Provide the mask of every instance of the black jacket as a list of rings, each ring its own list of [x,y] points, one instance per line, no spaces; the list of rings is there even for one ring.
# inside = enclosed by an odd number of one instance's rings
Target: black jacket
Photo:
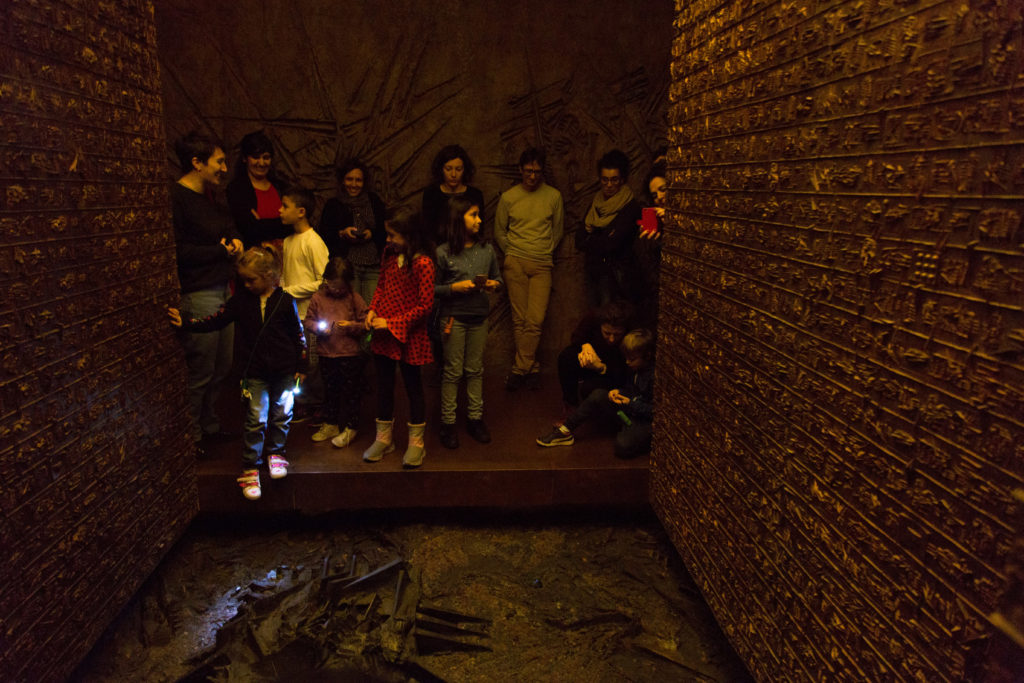
[[[221,329],[232,323],[237,324],[234,333],[235,344],[234,361],[243,378],[250,377],[269,380],[297,373],[306,373],[308,368],[305,339],[294,298],[279,288],[272,292],[266,303],[266,321],[262,321],[259,297],[242,288],[233,295],[216,315],[200,319],[183,320],[183,329],[190,332],[209,332]]]
[[[226,210],[203,194],[193,191],[175,182],[170,189],[178,275],[182,293],[187,293],[217,287],[224,287],[233,275],[233,260],[219,240],[231,240],[239,237]]]
[[[245,173],[231,180],[226,189],[226,198],[232,217],[246,247],[257,246],[263,242],[284,238],[293,233],[293,229],[283,224],[279,218],[258,219],[251,212],[257,208],[257,199],[255,190]],[[284,184],[276,179],[271,179],[272,185],[277,189],[279,194],[283,193]]]
[[[590,271],[599,271],[609,267],[629,271],[632,267],[632,243],[638,231],[637,221],[641,218],[642,211],[638,202],[634,199],[624,206],[615,216],[609,225],[589,233],[581,226],[575,233],[576,248],[585,253],[585,267]]]
[[[348,242],[339,236],[339,231],[352,225],[353,219],[351,210],[337,198],[331,198],[325,203],[319,224],[316,229],[328,248],[330,256],[347,256]],[[386,240],[385,221],[386,208],[380,197],[372,191],[367,191],[374,216],[375,224],[371,230],[373,242],[377,245],[378,258],[383,251]]]

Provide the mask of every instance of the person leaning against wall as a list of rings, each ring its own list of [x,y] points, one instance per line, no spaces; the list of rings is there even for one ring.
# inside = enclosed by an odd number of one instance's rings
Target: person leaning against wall
[[[190,318],[201,319],[214,315],[229,298],[229,284],[234,272],[234,262],[242,253],[242,242],[229,213],[212,199],[213,190],[221,184],[227,171],[225,154],[222,145],[211,138],[194,131],[177,141],[175,148],[182,175],[170,190],[182,313]],[[231,367],[233,339],[233,329],[229,327],[207,334],[188,334],[184,341],[188,380],[188,401],[192,422],[192,437],[201,456],[201,437],[221,435],[220,422],[215,409],[220,388]]]
[[[521,154],[518,165],[522,181],[502,194],[497,205],[494,227],[495,240],[504,255],[503,274],[510,302],[513,326],[514,359],[512,369],[506,381],[506,389],[513,392],[525,384],[531,388],[539,388],[539,366],[536,356],[551,291],[554,252],[563,235],[564,223],[563,199],[559,191],[544,182],[545,158],[543,150],[531,147]]]

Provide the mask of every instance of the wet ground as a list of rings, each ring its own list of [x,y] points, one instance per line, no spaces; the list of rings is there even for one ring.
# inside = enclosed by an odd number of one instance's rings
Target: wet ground
[[[118,618],[72,679],[80,682],[121,681],[746,681],[750,678],[729,647],[655,518],[645,511],[567,513],[447,512],[362,513],[318,518],[256,519],[194,524]]]

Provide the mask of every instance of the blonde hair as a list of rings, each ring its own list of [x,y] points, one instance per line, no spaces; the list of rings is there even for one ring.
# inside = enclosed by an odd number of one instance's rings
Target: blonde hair
[[[280,253],[274,246],[256,246],[248,249],[244,252],[239,262],[239,268],[244,267],[269,280],[277,286],[280,282],[283,266],[283,261]]]
[[[623,355],[632,357],[641,356],[648,358],[653,357],[654,336],[650,331],[644,328],[640,328],[631,331],[625,335],[621,343],[621,348]]]

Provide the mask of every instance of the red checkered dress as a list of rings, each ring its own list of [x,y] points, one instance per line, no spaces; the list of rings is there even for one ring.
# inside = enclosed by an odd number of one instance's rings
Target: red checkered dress
[[[374,330],[371,346],[371,352],[412,365],[425,365],[434,361],[427,329],[428,318],[434,301],[435,264],[429,257],[420,254],[412,259],[411,265],[407,256],[400,268],[398,256],[388,248],[385,253],[377,286],[369,308],[387,321],[387,330]]]

